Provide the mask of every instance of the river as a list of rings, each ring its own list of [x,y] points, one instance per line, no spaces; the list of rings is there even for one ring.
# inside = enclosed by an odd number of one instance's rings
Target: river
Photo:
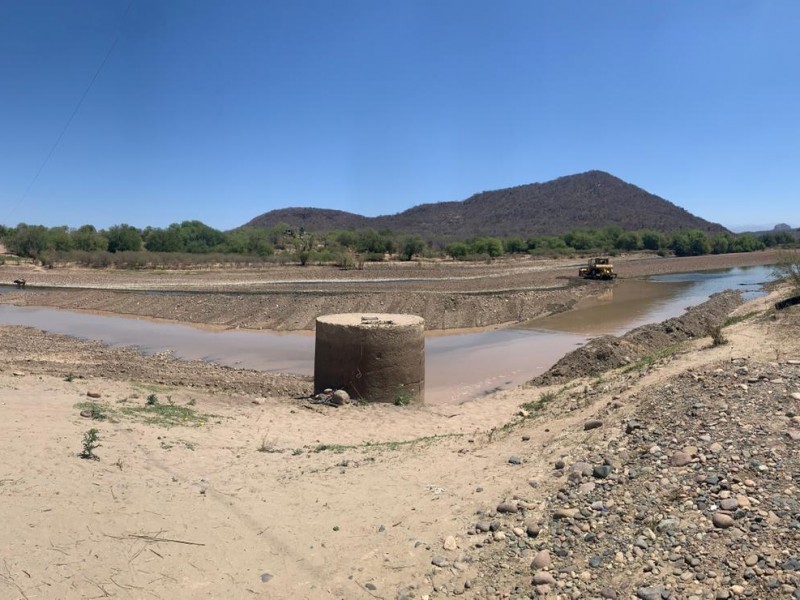
[[[497,390],[516,386],[544,372],[565,354],[594,336],[606,334],[619,335],[638,326],[680,315],[688,307],[705,301],[711,294],[728,289],[739,289],[749,298],[759,295],[761,284],[771,279],[771,267],[747,267],[717,271],[664,275],[643,279],[618,280],[604,295],[579,302],[574,310],[502,329],[454,335],[431,335],[426,341],[426,400],[431,403],[446,404],[460,403]],[[120,346],[135,346],[147,353],[171,351],[179,358],[211,361],[231,366],[274,372],[313,374],[314,336],[307,333],[281,333],[239,330],[211,331],[186,325],[125,317],[106,316],[46,308],[0,305],[0,324],[26,326]]]

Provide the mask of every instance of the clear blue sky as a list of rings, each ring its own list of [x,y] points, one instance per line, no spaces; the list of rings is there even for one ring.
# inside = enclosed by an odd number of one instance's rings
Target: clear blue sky
[[[800,227],[800,3],[796,0],[573,0],[315,0],[131,0],[4,0],[0,5],[0,222],[104,227],[123,222],[142,227],[198,218],[217,229],[233,228],[268,210],[291,206],[335,208],[369,215],[394,213],[420,203],[464,199],[474,192],[546,180],[592,169],[605,170],[706,218],[730,226],[784,222]]]

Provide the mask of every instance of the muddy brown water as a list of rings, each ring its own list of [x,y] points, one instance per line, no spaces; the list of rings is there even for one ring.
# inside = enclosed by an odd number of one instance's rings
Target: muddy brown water
[[[771,267],[748,267],[720,271],[666,275],[643,279],[619,280],[602,295],[579,302],[575,310],[502,329],[472,333],[429,337],[426,341],[426,402],[438,404],[457,404],[499,390],[517,386],[544,372],[565,354],[592,337],[604,334],[618,335],[638,326],[680,315],[688,307],[705,301],[711,294],[728,289],[741,289],[747,298],[759,294],[761,284],[770,279]],[[45,308],[0,305],[0,324],[30,326],[52,332],[101,341],[111,345],[135,346],[147,353],[171,351],[179,358],[211,361],[231,366],[274,372],[289,372],[309,375],[313,373],[314,336],[307,333],[278,333],[240,330],[210,331],[186,325],[156,322],[143,319],[104,316]]]

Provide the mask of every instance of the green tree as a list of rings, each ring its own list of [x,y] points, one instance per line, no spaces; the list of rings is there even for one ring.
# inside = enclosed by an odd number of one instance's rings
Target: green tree
[[[664,235],[659,232],[650,230],[646,230],[641,232],[642,245],[644,249],[654,251],[667,246],[667,242]]]
[[[528,248],[527,244],[523,241],[521,237],[512,237],[505,240],[504,245],[504,249],[506,253],[526,253]]]
[[[48,230],[47,236],[48,240],[47,244],[48,248],[52,249],[59,252],[67,252],[73,249],[73,245],[68,226],[61,226],[59,227],[53,227]]]
[[[449,244],[446,248],[446,253],[451,256],[455,259],[462,259],[466,257],[468,253],[468,248],[466,243],[462,242],[454,242],[456,243]]]
[[[108,251],[113,253],[124,251],[137,251],[141,250],[142,244],[142,237],[138,229],[132,226],[125,224],[121,224],[110,227],[106,234],[108,241]]]
[[[13,236],[6,236],[6,243],[9,250],[13,253],[20,256],[36,259],[45,251],[49,249],[48,242],[48,232],[45,227],[38,225],[29,225],[22,223],[17,226],[16,231]]]
[[[108,241],[103,235],[99,233],[93,225],[86,224],[71,232],[72,244],[74,249],[88,252],[101,251],[107,250],[108,246]]]
[[[614,242],[614,247],[624,251],[633,251],[641,249],[643,247],[642,238],[638,232],[624,232],[619,234]]]
[[[178,227],[178,231],[183,244],[184,251],[191,253],[207,253],[224,245],[226,241],[225,234],[197,220],[181,222]]]
[[[711,241],[711,252],[714,254],[724,254],[729,252],[732,249],[733,237],[726,233],[722,233],[713,237]]]
[[[413,235],[405,238],[402,245],[401,256],[406,260],[411,260],[413,256],[417,255],[423,251],[425,247],[425,243],[419,235]]]
[[[151,228],[146,228],[143,234],[144,245],[147,250],[153,252],[182,252],[185,248],[179,224],[172,224],[167,229]]]

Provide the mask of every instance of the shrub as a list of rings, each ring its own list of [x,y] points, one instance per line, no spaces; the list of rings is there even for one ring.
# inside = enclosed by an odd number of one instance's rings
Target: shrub
[[[99,438],[97,429],[93,428],[85,432],[82,443],[83,447],[81,453],[78,455],[83,459],[100,460],[94,453],[94,450],[101,446],[98,442]]]

